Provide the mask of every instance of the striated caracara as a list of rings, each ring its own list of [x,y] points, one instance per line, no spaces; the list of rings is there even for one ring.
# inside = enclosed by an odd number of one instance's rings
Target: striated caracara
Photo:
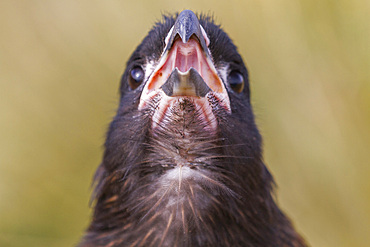
[[[104,156],[95,178],[94,209],[92,221],[79,247],[154,246],[212,246],[272,246],[306,246],[305,242],[294,229],[290,221],[278,207],[272,197],[273,179],[263,162],[260,134],[256,126],[250,102],[250,92],[247,69],[235,46],[225,32],[207,16],[197,17],[191,10],[185,10],[175,16],[165,16],[161,23],[157,23],[130,57],[121,81],[119,107],[107,134]]]

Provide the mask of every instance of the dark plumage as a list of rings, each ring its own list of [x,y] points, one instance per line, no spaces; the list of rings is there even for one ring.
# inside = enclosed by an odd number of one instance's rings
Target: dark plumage
[[[263,162],[261,144],[262,140],[255,123],[251,105],[247,70],[236,48],[225,32],[208,17],[200,16],[199,23],[192,11],[184,11],[178,16],[165,16],[163,22],[157,23],[134,52],[127,63],[127,67],[122,77],[120,91],[120,102],[117,113],[109,128],[103,160],[96,173],[95,204],[93,219],[80,246],[305,246],[303,239],[294,230],[289,220],[280,210],[272,197],[273,179]],[[197,68],[197,84],[185,72],[190,65]],[[177,79],[167,87],[169,92],[162,88],[172,70]],[[204,71],[196,64],[209,65]],[[177,63],[180,73],[173,70]],[[176,21],[178,28],[171,29]],[[181,66],[186,66],[185,70],[181,72]],[[212,66],[218,71],[213,73]],[[210,78],[215,78],[211,85]]]

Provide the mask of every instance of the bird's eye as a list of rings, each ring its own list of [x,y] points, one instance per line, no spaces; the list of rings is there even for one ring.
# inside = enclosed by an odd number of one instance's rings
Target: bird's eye
[[[228,82],[230,86],[234,91],[238,93],[242,92],[242,91],[244,87],[244,80],[243,76],[240,72],[236,71],[231,71],[228,76]]]
[[[143,82],[145,75],[144,71],[143,70],[140,66],[136,66],[131,69],[129,77],[129,84],[131,88],[131,89],[135,89]]]

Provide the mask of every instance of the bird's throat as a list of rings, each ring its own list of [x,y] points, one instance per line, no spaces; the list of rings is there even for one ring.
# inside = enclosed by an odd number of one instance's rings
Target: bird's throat
[[[155,156],[159,155],[163,157],[150,157],[151,160],[156,160],[165,166],[175,166],[179,165],[192,166],[205,165],[208,163],[204,159],[205,154],[209,147],[217,145],[218,137],[217,120],[208,104],[208,99],[194,99],[186,97],[175,98],[162,106],[158,106],[152,118],[152,129],[150,135],[151,146]]]

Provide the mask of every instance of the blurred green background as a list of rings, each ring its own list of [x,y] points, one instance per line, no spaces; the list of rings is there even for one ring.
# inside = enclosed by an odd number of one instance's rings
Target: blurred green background
[[[172,13],[188,8],[195,11],[213,14],[235,42],[247,64],[251,75],[252,100],[260,129],[264,137],[265,159],[278,184],[277,196],[280,205],[293,220],[296,226],[312,246],[370,246],[370,173],[369,158],[370,136],[370,2],[365,0],[322,0],[208,1],[190,1],[160,0],[143,2],[139,1],[53,0],[0,0],[0,246],[50,246],[54,247],[71,246],[77,243],[88,223],[91,211],[88,206],[92,176],[101,159],[105,130],[116,109],[119,81],[128,57],[162,13]]]

